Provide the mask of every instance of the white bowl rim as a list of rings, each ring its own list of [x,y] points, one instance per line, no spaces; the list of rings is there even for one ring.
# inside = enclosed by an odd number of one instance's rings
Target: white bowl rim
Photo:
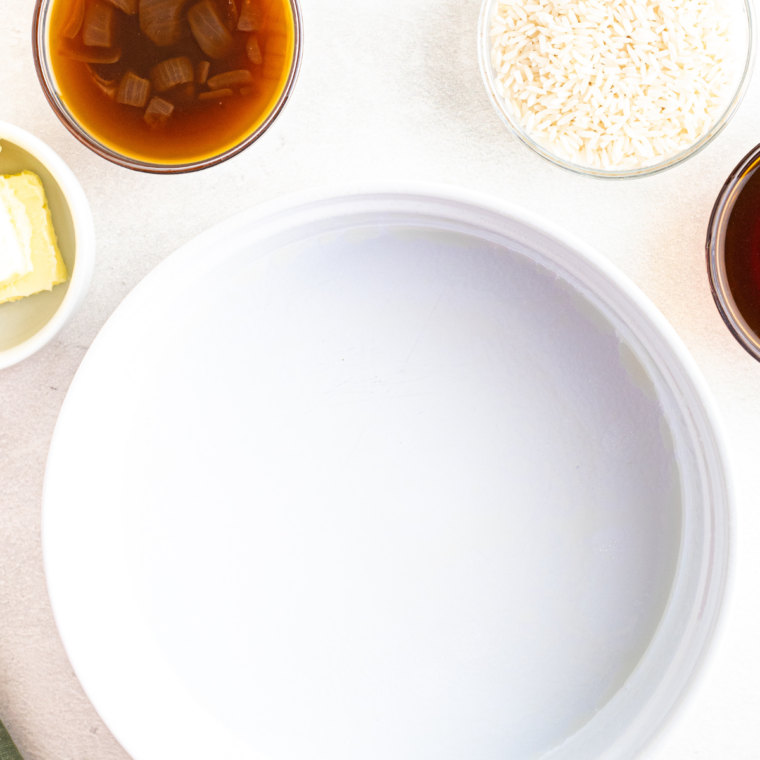
[[[711,392],[696,362],[675,330],[640,288],[604,256],[575,236],[535,213],[512,203],[469,189],[429,182],[385,181],[330,185],[289,194],[262,203],[243,211],[212,227],[179,248],[151,273],[151,279],[166,280],[175,274],[183,262],[191,260],[198,249],[208,245],[221,234],[230,234],[253,222],[264,223],[298,208],[318,207],[322,202],[359,196],[421,196],[440,201],[465,204],[510,218],[565,246],[598,272],[634,307],[657,333],[682,369],[709,428],[710,446],[714,451],[721,493],[716,496],[724,514],[724,565],[722,569],[712,568],[711,572],[718,575],[717,599],[708,633],[688,677],[668,710],[642,732],[639,726],[623,739],[624,745],[636,753],[660,740],[683,714],[683,705],[693,699],[715,662],[715,655],[724,636],[734,584],[735,562],[735,490],[730,457],[723,422]],[[51,507],[48,478],[51,468],[49,459],[43,496],[43,555],[47,581],[51,583],[50,572],[60,564],[60,552],[45,539],[45,529]],[[118,319],[136,307],[148,291],[140,283],[112,315]],[[56,580],[55,593],[50,593],[54,614],[59,626],[63,621],[63,590]],[[59,630],[70,658],[73,654],[73,642],[67,642],[69,630]],[[75,656],[71,661],[89,695],[89,684],[79,671],[80,662]],[[56,451],[56,434],[49,449],[52,457]],[[68,416],[66,401],[60,414],[62,419]],[[105,709],[101,714],[109,725],[111,716]],[[109,333],[111,325],[106,323],[102,333]]]
[[[71,169],[56,152],[40,139],[27,131],[4,121],[0,121],[0,139],[14,144],[36,157],[49,170],[62,190],[71,214],[75,236],[76,257],[67,292],[57,310],[46,324],[32,336],[18,345],[0,352],[0,370],[9,367],[28,358],[50,342],[68,322],[82,303],[87,292],[93,275],[95,256],[95,231],[93,215],[83,188]]]

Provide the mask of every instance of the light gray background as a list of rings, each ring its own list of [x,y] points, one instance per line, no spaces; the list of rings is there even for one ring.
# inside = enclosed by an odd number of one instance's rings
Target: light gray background
[[[733,451],[738,492],[738,551],[733,599],[724,638],[702,685],[664,737],[643,755],[649,760],[756,759],[760,740],[760,368],[738,345],[723,324],[711,300],[704,262],[704,238],[712,204],[729,171],[760,138],[760,76],[756,78],[735,119],[713,145],[683,166],[649,179],[612,183],[576,177],[543,162],[507,133],[487,100],[477,66],[475,42],[479,0],[302,0],[306,35],[303,68],[292,100],[270,131],[244,154],[218,167],[181,177],[155,177],[120,169],[96,157],[69,135],[50,110],[37,83],[29,40],[34,0],[0,0],[0,118],[29,130],[53,147],[74,170],[91,201],[98,239],[98,257],[90,293],[79,313],[50,346],[18,366],[0,372],[0,715],[27,760],[123,760],[127,757],[89,704],[70,667],[55,628],[45,586],[40,545],[40,507],[45,461],[58,410],[75,372],[97,332],[125,295],[157,264],[188,239],[243,208],[281,194],[328,183],[355,180],[425,180],[460,185],[516,202],[567,228],[603,252],[643,289],[670,321],[694,355],[719,403]]]

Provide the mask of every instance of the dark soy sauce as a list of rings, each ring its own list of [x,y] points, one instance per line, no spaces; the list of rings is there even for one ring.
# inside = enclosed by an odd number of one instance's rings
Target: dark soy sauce
[[[741,187],[727,221],[725,244],[725,263],[727,282],[737,308],[749,326],[756,335],[760,335],[760,166],[756,162],[740,179]]]

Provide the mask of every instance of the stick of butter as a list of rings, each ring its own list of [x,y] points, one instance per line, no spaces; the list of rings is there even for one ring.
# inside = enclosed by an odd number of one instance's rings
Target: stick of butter
[[[4,178],[0,178],[0,287],[9,284],[32,271],[31,245],[32,227],[24,205],[17,197],[15,191],[4,182]]]
[[[8,281],[0,280],[0,303],[17,300],[44,290],[50,290],[56,285],[66,281],[68,277],[67,270],[57,245],[57,240],[42,183],[37,175],[28,170],[15,175],[0,176],[0,193],[4,199],[13,195],[24,207],[26,217],[31,228],[29,247],[31,262],[31,270]],[[4,256],[0,256],[0,261],[4,260]],[[19,239],[23,248],[23,240]]]

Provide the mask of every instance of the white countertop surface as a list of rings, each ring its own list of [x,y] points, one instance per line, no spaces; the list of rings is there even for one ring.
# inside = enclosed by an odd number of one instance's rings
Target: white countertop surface
[[[386,0],[380,4],[339,0],[302,0],[305,34],[303,68],[292,99],[272,128],[249,150],[219,167],[174,178],[134,173],[103,161],[78,143],[57,120],[43,96],[34,71],[30,34],[34,0],[2,0],[0,19],[0,118],[33,132],[58,152],[78,176],[92,205],[99,242],[92,289],[80,311],[52,344],[22,364],[0,372],[0,716],[27,760],[120,760],[127,757],[89,704],[70,667],[55,626],[45,586],[40,539],[40,508],[45,462],[58,411],[82,357],[106,320],[130,290],[172,251],[208,227],[253,204],[300,189],[353,180],[424,180],[463,186],[523,205],[568,229],[604,253],[642,288],[670,321],[693,354],[717,399],[733,454],[737,490],[735,583],[720,644],[700,686],[664,734],[642,756],[648,760],[741,760],[758,757],[760,739],[760,553],[760,366],[731,337],[712,302],[704,260],[704,239],[712,204],[729,171],[760,139],[760,77],[756,76],[733,122],[711,146],[684,165],[648,179],[614,182],[578,178],[539,159],[506,131],[488,101],[478,71],[475,39],[480,0]]]

